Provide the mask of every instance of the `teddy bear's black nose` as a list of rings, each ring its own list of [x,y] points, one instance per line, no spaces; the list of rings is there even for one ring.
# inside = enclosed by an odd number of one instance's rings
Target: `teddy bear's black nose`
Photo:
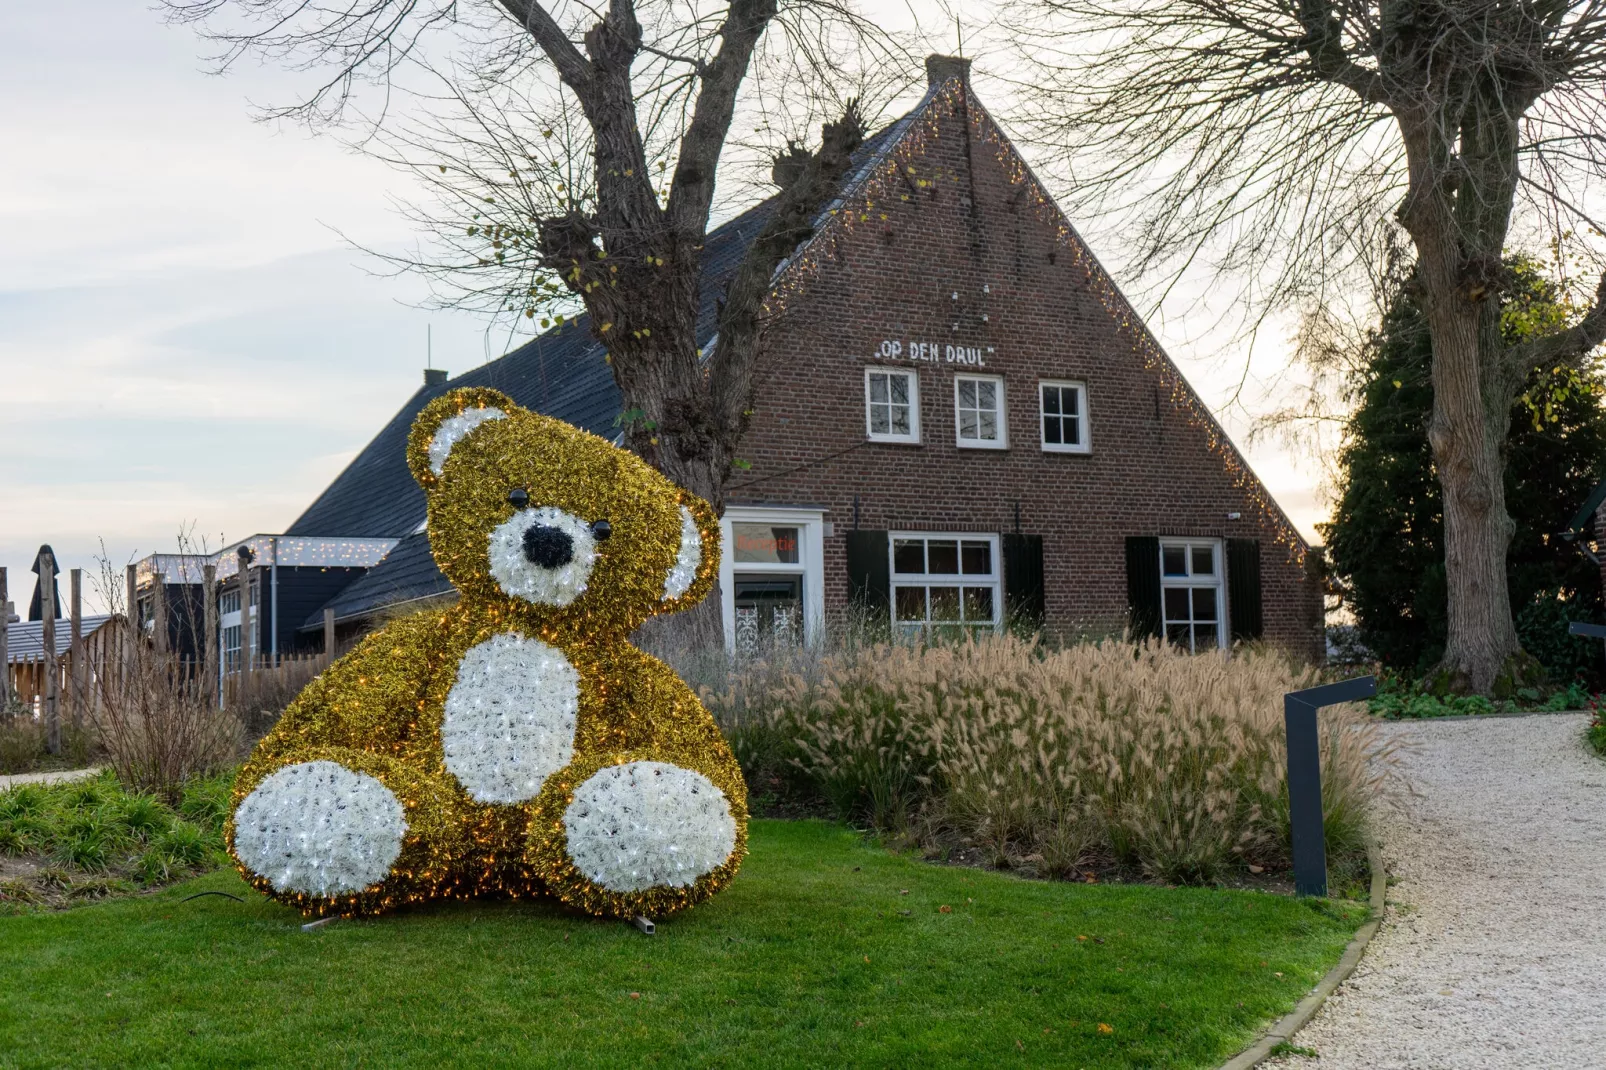
[[[542,568],[553,569],[568,564],[573,558],[573,546],[571,536],[558,528],[537,523],[526,530],[523,539],[524,554],[530,562]]]

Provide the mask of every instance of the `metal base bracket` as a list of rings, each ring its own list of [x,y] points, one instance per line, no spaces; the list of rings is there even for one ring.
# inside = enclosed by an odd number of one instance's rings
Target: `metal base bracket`
[[[300,929],[304,932],[311,932],[319,928],[341,919],[339,915],[330,915],[302,925]]]
[[[647,917],[638,915],[631,919],[631,923],[641,932],[645,935],[650,936],[655,935],[655,925],[653,921]]]

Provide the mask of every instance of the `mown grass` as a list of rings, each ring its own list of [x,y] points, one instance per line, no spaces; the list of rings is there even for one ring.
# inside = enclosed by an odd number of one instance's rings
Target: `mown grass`
[[[1288,1010],[1334,961],[1364,916],[1360,906],[1227,890],[1033,882],[984,871],[932,866],[870,846],[850,830],[821,822],[756,821],[750,860],[728,892],[644,937],[624,925],[577,917],[543,903],[455,903],[301,932],[299,915],[250,893],[232,872],[220,872],[150,895],[0,921],[0,1066],[86,1066],[824,1066],[1057,1065],[1095,1067],[1210,1067],[1248,1043],[1265,1022]],[[184,898],[209,889],[240,895],[243,904],[218,896]]]

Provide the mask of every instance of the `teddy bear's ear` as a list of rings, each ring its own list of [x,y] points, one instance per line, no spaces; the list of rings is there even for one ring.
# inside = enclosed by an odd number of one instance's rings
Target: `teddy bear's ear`
[[[666,576],[661,601],[654,612],[662,614],[681,611],[697,604],[712,590],[719,570],[720,538],[719,520],[712,507],[702,498],[683,490],[680,494],[681,533],[676,557]]]
[[[427,490],[437,483],[447,458],[455,445],[481,424],[489,420],[504,418],[520,409],[507,395],[490,388],[472,387],[453,390],[430,402],[417,416],[409,434],[407,449],[408,465],[417,482]]]

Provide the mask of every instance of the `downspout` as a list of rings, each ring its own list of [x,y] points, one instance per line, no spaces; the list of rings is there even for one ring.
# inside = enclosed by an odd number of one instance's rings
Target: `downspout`
[[[270,636],[270,647],[273,658],[273,664],[276,669],[279,665],[277,640],[278,624],[278,607],[277,603],[278,585],[278,563],[277,559],[278,541],[278,536],[274,536],[270,539],[272,556],[270,568],[270,602],[272,618],[272,624]]]

